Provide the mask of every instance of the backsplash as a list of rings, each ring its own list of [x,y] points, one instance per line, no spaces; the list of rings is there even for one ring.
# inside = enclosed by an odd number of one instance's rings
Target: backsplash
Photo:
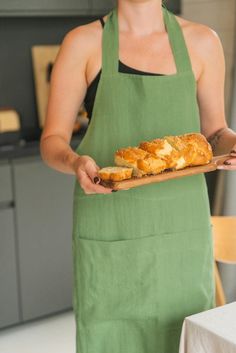
[[[34,80],[33,68],[31,52],[31,47],[34,45],[60,44],[65,34],[74,27],[87,23],[96,19],[92,17],[8,17],[1,18],[0,29],[1,54],[0,57],[0,89],[1,93],[0,98],[0,107],[10,107],[17,111],[20,117],[22,129],[22,137],[27,140],[33,140],[39,138],[41,131],[38,123],[38,119]]]

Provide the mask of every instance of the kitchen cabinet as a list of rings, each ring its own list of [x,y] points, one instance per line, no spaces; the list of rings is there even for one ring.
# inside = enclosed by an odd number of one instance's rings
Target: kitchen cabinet
[[[20,158],[13,160],[13,170],[15,194],[16,222],[19,250],[19,267],[21,286],[21,300],[23,321],[35,318],[72,307],[72,201],[74,181],[74,176],[58,172],[50,168],[43,163],[40,157],[34,156],[35,157]]]
[[[12,186],[11,169],[10,165],[7,161],[3,161],[0,165],[0,203],[4,203],[9,202],[12,200]]]
[[[68,1],[60,0],[40,0],[42,1],[34,0],[10,0],[1,0],[0,5],[0,16],[18,16],[47,15],[80,15],[89,15],[91,6],[90,4],[91,0],[66,0]]]
[[[116,4],[116,0],[66,0],[68,1],[60,0],[40,0],[42,1],[34,0],[10,0],[0,0],[0,16],[78,16],[82,15],[89,16],[104,15],[108,13]],[[170,10],[176,13],[180,13],[180,0],[167,0],[166,4]]]
[[[0,5],[0,16],[74,16],[85,15],[87,16],[94,15],[94,16],[108,13],[116,4],[116,0],[66,0],[68,1],[60,0],[44,0],[40,1],[36,0],[10,0],[1,0]]]
[[[4,204],[0,204],[0,328],[15,324],[19,322],[20,318],[18,301],[18,297],[19,291],[17,277],[16,254],[15,230],[14,227],[14,217],[13,208]]]
[[[98,0],[92,0],[92,12],[93,14],[97,14],[101,15],[104,14],[104,15],[108,13],[116,4],[116,0],[102,0],[96,1]]]

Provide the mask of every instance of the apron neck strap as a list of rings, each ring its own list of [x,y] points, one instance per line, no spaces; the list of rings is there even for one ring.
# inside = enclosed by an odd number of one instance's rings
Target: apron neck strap
[[[117,6],[108,13],[108,17],[103,29],[102,40],[102,73],[110,75],[117,75],[119,68],[119,39],[118,16]],[[165,25],[168,35],[177,70],[177,73],[188,71],[192,71],[192,67],[188,51],[181,27],[175,17],[174,14],[167,9],[163,3],[162,5],[163,17]]]

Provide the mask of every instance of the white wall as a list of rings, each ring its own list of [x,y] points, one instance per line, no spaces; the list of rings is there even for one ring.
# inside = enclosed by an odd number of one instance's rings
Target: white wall
[[[235,41],[236,15],[236,0],[182,0],[182,11],[181,16],[192,21],[204,24],[216,31],[220,38],[223,46],[225,56],[226,66],[225,95],[225,108],[227,121],[229,121],[230,117],[231,95],[233,82],[232,75],[235,62],[234,63]]]

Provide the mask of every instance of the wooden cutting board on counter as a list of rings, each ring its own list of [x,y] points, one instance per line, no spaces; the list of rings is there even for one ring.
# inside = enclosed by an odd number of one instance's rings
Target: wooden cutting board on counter
[[[45,119],[48,99],[49,94],[50,76],[53,64],[54,64],[55,60],[60,48],[60,45],[33,45],[31,48],[32,59],[33,63],[34,79],[36,95],[38,115],[39,119],[39,124],[41,128],[44,126]]]
[[[162,182],[167,180],[180,178],[185,176],[189,176],[197,174],[202,173],[213,171],[217,169],[217,166],[223,164],[225,160],[231,157],[230,154],[226,154],[222,155],[213,157],[211,162],[206,165],[197,166],[191,167],[187,167],[183,169],[175,171],[165,171],[159,174],[140,177],[132,177],[132,178],[116,182],[112,181],[105,181],[101,180],[100,184],[107,187],[111,187],[116,190],[121,190],[135,187],[147,184],[158,182]]]

